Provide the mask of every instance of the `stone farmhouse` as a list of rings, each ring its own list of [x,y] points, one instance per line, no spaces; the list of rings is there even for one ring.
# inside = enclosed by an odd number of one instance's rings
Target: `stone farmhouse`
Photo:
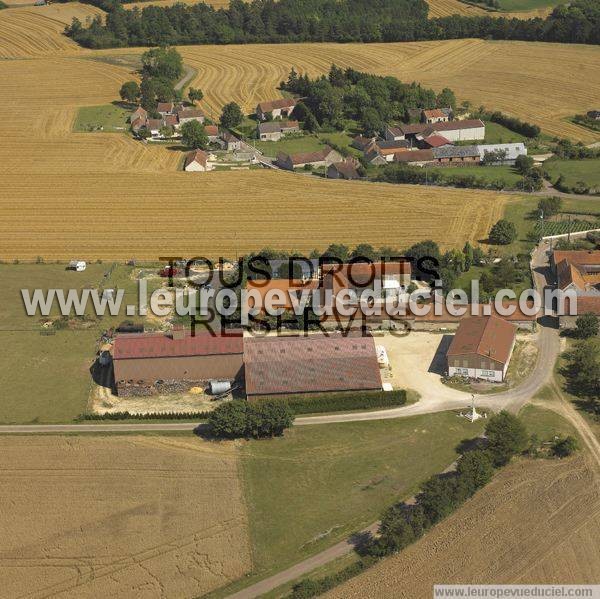
[[[277,155],[276,164],[281,168],[288,170],[292,170],[310,165],[314,168],[327,167],[332,164],[342,161],[342,157],[339,153],[328,146],[324,146],[322,149],[314,152],[293,154],[288,154],[281,152]]]
[[[291,116],[297,103],[297,100],[290,98],[282,98],[284,99],[279,99],[261,102],[257,105],[255,113],[258,120],[261,121],[265,121],[272,119],[286,118]]]
[[[212,154],[206,152],[202,150],[196,150],[187,154],[184,164],[184,170],[188,172],[204,172],[212,170],[215,168],[216,157]]]
[[[300,127],[298,121],[281,120],[281,121],[260,122],[257,127],[257,136],[260,141],[278,141],[283,137],[291,133],[296,133],[300,131]]]
[[[205,120],[205,115],[201,110],[193,108],[186,107],[181,103],[176,104],[171,102],[165,103],[158,102],[156,113],[162,115],[160,119],[150,118],[147,111],[139,106],[130,116],[130,124],[132,132],[136,134],[140,132],[144,128],[148,130],[152,139],[162,139],[160,131],[163,127],[171,126],[176,133],[180,129],[181,125],[187,122],[196,121],[203,124]]]

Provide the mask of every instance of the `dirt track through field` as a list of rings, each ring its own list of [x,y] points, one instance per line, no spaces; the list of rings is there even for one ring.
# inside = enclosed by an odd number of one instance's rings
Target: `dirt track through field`
[[[0,524],[0,582],[4,597],[115,597],[158,597],[173,598],[196,597],[245,574],[250,569],[250,550],[247,535],[247,521],[238,474],[235,447],[229,443],[214,447],[195,438],[161,437],[99,437],[87,438],[30,436],[0,439],[0,499],[4,515]]]

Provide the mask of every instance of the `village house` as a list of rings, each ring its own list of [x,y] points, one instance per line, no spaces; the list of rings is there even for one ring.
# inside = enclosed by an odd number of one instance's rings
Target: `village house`
[[[115,381],[118,394],[122,396],[150,395],[165,392],[184,392],[195,386],[205,386],[210,380],[233,381],[239,380],[243,372],[243,338],[240,331],[232,331],[222,336],[215,336],[209,332],[197,332],[193,335],[184,329],[176,329],[169,333],[120,334],[115,338],[112,349]]]
[[[205,116],[203,112],[198,109],[187,108],[183,108],[177,111],[177,115],[179,126],[186,122],[197,121],[202,124],[205,120]]]
[[[431,124],[441,122],[447,122],[449,119],[449,115],[440,109],[430,109],[428,110],[423,110],[421,114],[421,119],[423,123]]]
[[[527,149],[524,143],[508,143],[506,144],[486,144],[478,145],[477,147],[479,151],[480,160],[483,161],[485,157],[486,153],[503,153],[505,157],[501,160],[493,163],[497,165],[514,166],[519,155],[527,155]]]
[[[286,118],[292,115],[297,102],[295,99],[289,98],[283,98],[259,103],[256,108],[256,116],[259,121],[264,121],[269,120],[269,118],[275,119],[282,118]]]
[[[383,164],[394,161],[394,157],[397,153],[406,151],[412,149],[410,142],[403,140],[396,141],[378,140],[366,149],[365,156],[367,161],[373,164]]]
[[[218,143],[220,138],[219,135],[219,130],[217,125],[205,125],[204,129],[210,143]]]
[[[369,335],[355,334],[344,336],[340,334],[311,334],[306,336],[258,337],[248,337],[244,339],[244,358],[246,393],[248,398],[264,396],[278,396],[292,394],[317,393],[352,391],[382,390],[382,382],[373,338]]]
[[[148,113],[145,109],[140,106],[139,105],[131,114],[129,119],[130,123],[132,123],[137,120],[141,119],[145,121],[148,117]]]
[[[447,351],[447,367],[449,376],[459,376],[496,382],[504,381],[516,340],[516,326],[497,316],[472,316],[462,319]]]
[[[551,265],[557,281],[557,287],[563,291],[573,290],[579,295],[600,295],[600,250],[576,250],[558,251],[553,252],[551,259]]]
[[[333,163],[342,161],[342,157],[339,153],[328,146],[324,146],[324,148],[315,152],[292,154],[286,154],[281,152],[277,155],[276,164],[281,168],[288,170],[293,170],[296,168],[301,168],[310,164],[313,168],[326,167]]]
[[[257,127],[257,136],[260,141],[278,141],[287,134],[299,132],[300,130],[298,121],[271,121],[269,122],[259,123]]]
[[[358,135],[353,138],[351,145],[352,147],[366,153],[376,144],[376,137],[366,137]]]
[[[174,102],[158,102],[156,112],[164,116],[168,114],[173,114],[176,108]]]
[[[342,179],[351,180],[360,178],[357,168],[357,161],[352,159],[347,159],[340,162],[336,162],[330,165],[327,170],[327,177],[334,179]]]
[[[189,153],[186,157],[184,164],[184,170],[188,172],[202,172],[209,171],[214,169],[214,165],[211,161],[217,160],[215,156],[199,149]]]
[[[234,151],[239,151],[242,149],[243,143],[242,141],[228,131],[223,131],[221,134],[221,139],[223,143],[224,149],[231,152]]]

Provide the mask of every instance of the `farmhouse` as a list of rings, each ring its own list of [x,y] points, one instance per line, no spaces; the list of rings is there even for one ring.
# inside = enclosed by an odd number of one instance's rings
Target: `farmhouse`
[[[518,156],[523,155],[527,155],[527,149],[524,143],[510,143],[506,144],[488,144],[478,145],[477,147],[479,151],[480,160],[483,161],[486,154],[493,153],[500,153],[505,156],[502,160],[495,161],[495,164],[501,165],[514,166],[515,163]]]
[[[327,170],[327,178],[342,179],[351,180],[360,178],[357,168],[356,161],[352,160],[344,160],[346,161],[337,162],[330,165]]]
[[[345,336],[338,334],[312,334],[302,337],[266,337],[244,338],[244,357],[246,392],[249,398],[259,396],[273,396],[289,394],[316,393],[348,391],[381,390],[382,386],[381,378],[373,337],[356,334]]]
[[[397,260],[386,262],[360,262],[341,264],[327,264],[323,265],[320,273],[321,287],[325,289],[331,289],[336,294],[345,289],[353,289],[357,291],[374,288],[376,282],[384,289],[400,289],[408,286],[411,282],[412,270],[410,260]]]
[[[205,115],[202,111],[198,109],[183,108],[178,110],[176,114],[178,121],[179,125],[184,124],[182,123],[193,121],[197,121],[200,123],[204,123],[205,119]]]
[[[579,295],[600,295],[600,251],[587,251],[576,250],[574,251],[553,251],[551,264],[557,281],[558,288],[564,291],[573,290]]]
[[[290,133],[299,132],[300,130],[298,121],[270,121],[272,122],[259,123],[257,130],[258,139],[262,141],[279,141],[284,136]]]
[[[214,336],[209,332],[199,332],[194,335],[182,329],[178,329],[169,334],[158,333],[127,334],[119,335],[114,339],[113,352],[114,376],[118,394],[123,396],[136,395],[149,395],[162,392],[184,392],[195,386],[201,386],[214,379],[232,381],[241,377],[243,365],[243,339],[240,331],[234,331],[222,336]]]
[[[462,320],[453,338],[447,353],[448,376],[462,376],[474,379],[481,379],[497,382],[502,382],[506,374],[515,343],[516,326],[497,316],[472,316]]]
[[[168,114],[173,114],[173,112],[175,108],[175,106],[173,102],[158,102],[157,106],[156,111],[157,112],[163,116],[167,115]]]
[[[440,165],[445,166],[455,166],[467,164],[479,163],[480,159],[479,151],[477,146],[456,146],[448,145],[446,146],[438,147],[431,150],[435,161]]]
[[[184,170],[188,172],[203,172],[213,170],[215,165],[208,161],[210,160],[214,160],[214,156],[202,150],[195,150],[187,155],[184,164]]]
[[[276,162],[282,168],[289,170],[310,165],[315,168],[322,167],[326,167],[335,162],[339,162],[343,159],[340,154],[328,146],[326,146],[322,149],[314,152],[294,154],[290,155],[283,153],[278,154]]]
[[[422,122],[430,124],[442,122],[448,122],[449,118],[448,114],[440,109],[433,109],[429,110],[423,110],[421,116]]]
[[[221,132],[221,139],[223,143],[224,148],[228,151],[240,151],[243,145],[242,141],[228,131]]]
[[[218,143],[219,139],[219,131],[218,126],[214,125],[205,125],[205,132],[207,136],[210,143]]]
[[[356,135],[351,142],[351,146],[363,152],[367,152],[376,142],[377,137],[365,137],[360,135]]]
[[[270,116],[273,119],[289,117],[293,112],[297,102],[295,99],[287,98],[272,100],[259,103],[256,108],[256,116],[258,120],[263,121],[268,120]]]

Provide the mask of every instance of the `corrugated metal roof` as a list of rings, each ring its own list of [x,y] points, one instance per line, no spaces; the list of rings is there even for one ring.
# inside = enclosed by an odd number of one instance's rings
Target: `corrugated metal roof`
[[[248,395],[262,395],[332,391],[381,389],[381,380],[373,338],[356,334],[344,337],[340,334],[323,335],[318,333],[299,337],[278,337],[246,338],[244,345],[246,391]]]
[[[234,354],[241,354],[243,350],[243,340],[241,331],[232,331],[225,335],[213,335],[209,332],[201,331],[192,336],[188,332],[183,339],[175,339],[171,336],[160,333],[142,334],[125,334],[116,336],[113,347],[113,356],[115,360],[125,359],[192,356]]]

